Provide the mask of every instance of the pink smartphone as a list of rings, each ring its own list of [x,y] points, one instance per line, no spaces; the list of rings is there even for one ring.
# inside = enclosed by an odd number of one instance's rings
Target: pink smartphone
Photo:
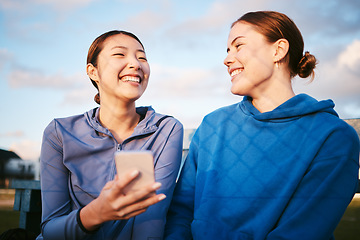
[[[122,190],[125,194],[130,191],[134,191],[140,189],[145,185],[155,182],[154,171],[154,164],[153,155],[151,151],[145,150],[147,151],[119,151],[115,153],[115,160],[117,171],[118,176],[120,177],[124,174],[130,170],[138,170],[139,174],[136,179],[135,179]]]

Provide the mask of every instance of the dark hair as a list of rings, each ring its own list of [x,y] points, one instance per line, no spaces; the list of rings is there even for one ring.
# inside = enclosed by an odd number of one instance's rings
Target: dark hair
[[[273,43],[280,39],[286,39],[289,43],[289,50],[285,59],[288,61],[288,65],[291,77],[298,75],[302,78],[306,78],[310,76],[314,79],[314,72],[317,62],[316,58],[308,52],[303,53],[304,49],[304,42],[300,31],[292,20],[284,14],[273,11],[259,11],[255,12],[249,12],[245,14],[233,23],[231,26],[232,27],[239,22],[244,22],[253,25],[258,32],[265,36],[266,39],[271,43]]]
[[[87,58],[87,64],[91,63],[94,67],[97,67],[98,56],[103,48],[105,40],[112,36],[116,35],[121,34],[131,37],[139,42],[143,48],[144,50],[144,47],[140,40],[137,36],[130,32],[118,30],[113,30],[102,34],[95,39],[89,48]],[[100,104],[100,97],[98,92],[94,98],[94,101],[99,104]],[[97,90],[98,88],[97,83],[90,78],[91,81]]]

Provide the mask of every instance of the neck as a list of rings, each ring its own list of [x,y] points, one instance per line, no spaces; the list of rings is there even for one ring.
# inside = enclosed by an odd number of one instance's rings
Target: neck
[[[106,102],[101,102],[99,113],[99,119],[100,123],[110,131],[119,143],[123,142],[126,138],[130,137],[138,123],[140,118],[140,116],[136,113],[135,102],[126,105],[120,103],[116,105],[112,104],[106,104]]]
[[[295,96],[291,83],[291,79],[287,73],[284,73],[276,76],[275,80],[271,81],[266,87],[262,89],[257,91],[252,97],[253,99],[252,103],[261,113],[268,112],[273,110],[286,101]]]

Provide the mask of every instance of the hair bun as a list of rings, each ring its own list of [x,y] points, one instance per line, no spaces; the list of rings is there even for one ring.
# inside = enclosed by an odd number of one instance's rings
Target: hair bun
[[[100,96],[98,92],[94,97],[94,101],[98,104],[100,105]]]
[[[301,59],[298,65],[298,73],[299,77],[304,78],[311,76],[312,81],[314,77],[314,70],[316,66],[317,62],[317,59],[311,54],[310,54],[307,50]]]

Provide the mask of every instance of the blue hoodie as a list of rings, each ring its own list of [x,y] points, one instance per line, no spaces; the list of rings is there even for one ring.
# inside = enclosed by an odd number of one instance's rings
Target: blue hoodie
[[[333,108],[335,104],[330,100],[320,102],[304,94],[300,94],[287,101],[272,111],[261,113],[253,106],[249,97],[245,97],[240,103],[219,109],[206,116],[193,137],[188,155],[175,191],[168,215],[164,239],[217,239],[256,239],[283,239],[320,240],[333,238],[333,232],[356,191],[358,181],[359,159],[359,140],[355,130],[339,118]]]
[[[55,119],[48,125],[44,132],[40,161],[41,167],[42,213],[41,234],[37,239],[116,239],[127,240],[162,239],[165,223],[166,214],[170,203],[181,161],[183,128],[181,123],[174,118],[165,116],[157,113],[150,107],[141,107],[136,110],[144,118],[136,127],[132,135],[121,143],[117,143],[110,131],[102,126],[98,120],[99,108],[88,111],[84,114],[65,118]],[[163,184],[157,192],[166,194],[166,199],[148,208],[146,212],[128,220],[111,221],[103,223],[98,231],[88,234],[82,230],[77,220],[78,210],[99,196],[101,190],[108,181],[113,180],[116,173],[114,158],[114,152],[122,150],[151,150],[154,156],[155,180]]]

